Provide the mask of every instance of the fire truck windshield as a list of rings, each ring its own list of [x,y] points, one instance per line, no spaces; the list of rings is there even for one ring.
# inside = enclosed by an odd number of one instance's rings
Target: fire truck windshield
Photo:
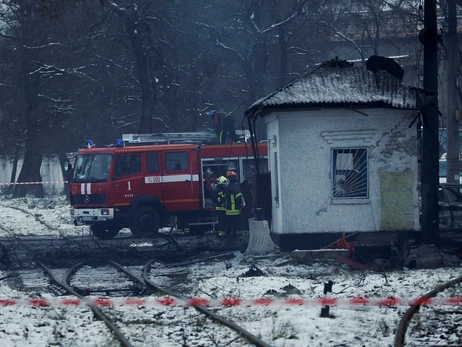
[[[111,154],[86,154],[82,155],[77,155],[75,163],[75,168],[73,178],[73,182],[78,183],[87,183],[106,182],[109,176],[111,159]]]

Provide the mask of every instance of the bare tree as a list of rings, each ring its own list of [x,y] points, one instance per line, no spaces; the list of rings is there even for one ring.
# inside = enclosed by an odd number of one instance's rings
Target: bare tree
[[[330,47],[335,46],[335,42],[346,42],[357,54],[357,58],[364,62],[371,55],[387,55],[390,45],[394,46],[395,51],[399,51],[403,48],[408,49],[410,41],[406,41],[406,38],[416,39],[417,31],[417,27],[415,22],[410,20],[411,16],[418,16],[418,9],[407,1],[402,1],[390,2],[386,0],[352,0],[343,2],[328,2],[324,5],[329,7],[329,11],[326,10],[319,18],[317,22],[323,27],[331,42]],[[348,52],[346,49],[335,52],[340,56]]]
[[[5,121],[15,135],[15,162],[21,153],[24,161],[17,182],[41,182],[40,168],[44,154],[58,152],[66,138],[69,133],[65,125],[75,108],[75,92],[76,81],[83,79],[92,80],[86,73],[88,66],[82,65],[72,65],[72,59],[65,59],[74,52],[74,47],[60,30],[63,23],[56,17],[44,15],[42,7],[34,2],[23,1],[19,4],[12,2],[2,7],[1,17],[5,26],[0,35],[5,39],[3,43],[4,53],[1,59],[1,64],[12,67],[4,72],[7,83],[2,86],[6,96],[3,108],[6,115]],[[33,185],[17,185],[14,190],[15,197],[33,194],[38,197],[43,196],[43,187],[40,183]]]
[[[0,125],[0,152],[24,158],[26,167],[21,174],[20,180],[39,181],[40,156],[57,153],[64,159],[66,152],[75,151],[80,143],[89,138],[100,144],[108,144],[123,133],[169,131],[189,131],[210,127],[207,111],[213,108],[233,113],[239,119],[245,109],[258,98],[274,90],[323,61],[335,57],[364,60],[371,54],[413,54],[420,46],[416,37],[420,13],[413,0],[353,0],[345,1],[323,0],[257,0],[173,2],[166,0],[44,0],[38,3],[31,0],[3,1],[5,5],[0,8],[0,45],[2,52],[0,59]],[[25,194],[19,188],[16,195]]]

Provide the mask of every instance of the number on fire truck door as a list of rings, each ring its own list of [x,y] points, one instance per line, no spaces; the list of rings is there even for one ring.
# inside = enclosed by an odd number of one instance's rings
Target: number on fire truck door
[[[161,183],[161,177],[159,176],[146,176],[145,178],[145,182],[146,184],[150,184]]]
[[[114,203],[117,205],[128,205],[135,196],[142,194],[142,192],[144,181],[141,168],[141,154],[132,154],[128,155],[121,155],[116,157],[115,162],[113,183]]]

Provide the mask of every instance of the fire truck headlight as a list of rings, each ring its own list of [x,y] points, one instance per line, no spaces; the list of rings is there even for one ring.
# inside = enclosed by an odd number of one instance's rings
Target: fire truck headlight
[[[109,210],[107,209],[102,209],[101,211],[101,215],[109,215]]]

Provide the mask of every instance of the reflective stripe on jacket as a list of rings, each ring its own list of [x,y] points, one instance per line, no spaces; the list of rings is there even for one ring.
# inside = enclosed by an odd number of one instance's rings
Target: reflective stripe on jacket
[[[226,201],[226,197],[223,191],[219,191],[217,194],[216,201],[215,199],[216,208],[214,208],[218,211],[225,211],[225,207],[224,206]]]
[[[241,213],[241,209],[243,206],[243,199],[242,194],[238,185],[231,185],[230,187],[229,185],[225,191],[226,199],[225,209],[226,207],[226,215],[238,215]]]

